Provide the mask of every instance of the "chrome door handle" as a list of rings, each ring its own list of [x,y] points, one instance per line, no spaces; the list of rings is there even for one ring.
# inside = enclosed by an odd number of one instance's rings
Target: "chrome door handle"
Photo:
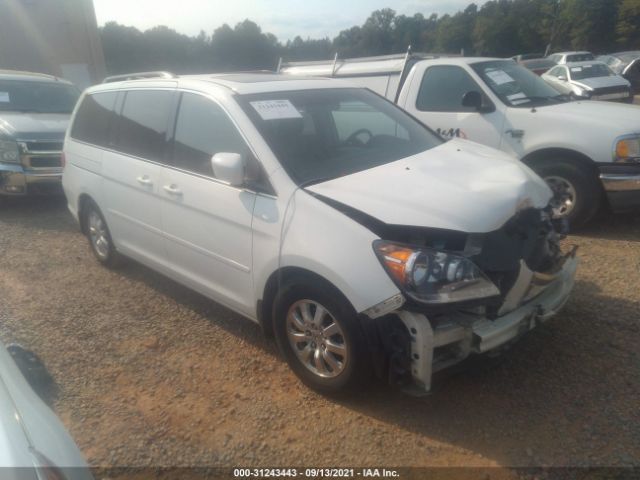
[[[182,195],[182,191],[174,184],[170,184],[172,185],[166,185],[163,187],[166,192],[172,195],[178,196]]]
[[[149,186],[153,185],[153,183],[149,177],[150,176],[144,175],[142,176],[137,177],[137,181],[142,185]]]

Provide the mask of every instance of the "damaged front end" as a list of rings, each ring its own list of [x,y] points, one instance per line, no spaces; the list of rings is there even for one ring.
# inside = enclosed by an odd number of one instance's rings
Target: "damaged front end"
[[[378,373],[390,381],[416,393],[430,391],[433,373],[465,360],[469,355],[499,351],[559,311],[566,302],[573,287],[577,262],[575,246],[564,253],[560,243],[565,226],[553,220],[548,210],[529,208],[521,211],[501,228],[493,232],[474,234],[418,227],[386,225],[370,217],[357,219],[385,240],[374,247],[384,267],[400,288],[402,294],[364,312],[363,321]],[[362,212],[347,211],[341,206],[344,213],[354,217]]]

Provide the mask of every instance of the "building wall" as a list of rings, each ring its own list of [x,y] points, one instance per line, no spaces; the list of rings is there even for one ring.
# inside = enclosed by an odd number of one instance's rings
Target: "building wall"
[[[82,88],[101,81],[105,75],[105,63],[92,0],[0,0],[0,69],[23,70],[46,73],[69,79]]]

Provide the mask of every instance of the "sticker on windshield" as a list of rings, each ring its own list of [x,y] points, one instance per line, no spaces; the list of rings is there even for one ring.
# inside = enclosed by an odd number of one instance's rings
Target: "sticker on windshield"
[[[0,92],[0,102],[3,103],[10,103],[10,99],[9,92]]]
[[[583,68],[581,67],[571,67],[571,72],[581,72]],[[590,66],[591,65],[587,66],[590,67]]]
[[[302,118],[302,116],[289,100],[284,99],[281,100],[254,101],[250,103],[263,120],[289,119],[298,118]]]
[[[502,85],[508,83],[514,82],[514,79],[505,72],[501,70],[493,70],[489,71],[486,71],[486,75],[497,85]]]

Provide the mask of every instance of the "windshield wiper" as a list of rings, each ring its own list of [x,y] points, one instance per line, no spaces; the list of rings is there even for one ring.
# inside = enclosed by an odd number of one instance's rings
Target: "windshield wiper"
[[[518,106],[523,105],[520,101],[526,100],[530,102],[530,103],[543,101],[542,102],[548,103],[551,101],[558,103],[562,103],[568,100],[565,100],[566,96],[563,94],[555,96],[526,96],[515,99],[518,103],[513,106]]]

